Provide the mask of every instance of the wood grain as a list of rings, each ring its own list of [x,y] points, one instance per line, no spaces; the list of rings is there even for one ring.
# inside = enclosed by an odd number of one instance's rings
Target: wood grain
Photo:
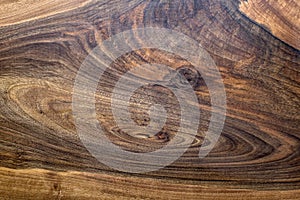
[[[273,34],[275,36],[292,46],[298,49],[300,48],[299,36],[300,26],[300,15],[299,8],[300,10],[300,5],[299,1],[292,0],[288,0],[270,1],[266,2],[262,0],[250,0],[248,1],[243,1],[240,5],[240,10],[251,19],[260,24]]]
[[[26,0],[0,2],[0,107],[0,199],[203,199],[298,199],[300,195],[300,108],[299,9],[298,1],[281,1],[270,3],[263,1],[204,0],[146,1],[137,0],[93,1],[78,0],[74,1],[55,1],[45,0],[37,2]],[[171,66],[175,69],[190,73],[189,78],[198,96],[201,113],[199,132],[193,144],[179,160],[161,170],[144,174],[121,173],[98,162],[86,149],[77,135],[72,114],[72,90],[77,71],[85,58],[92,49],[109,37],[125,30],[147,26],[162,27],[177,30],[196,40],[210,53],[222,75],[227,97],[227,113],[223,132],[216,146],[206,158],[199,160],[197,156],[209,121],[211,108],[209,92],[201,76],[194,72],[191,64],[179,56],[155,49],[143,49],[124,55],[112,64],[113,69],[123,71],[144,63],[159,63]],[[160,148],[170,140],[176,132],[176,123],[168,122],[164,130],[154,137],[148,138],[139,138],[131,137],[115,125],[109,106],[109,95],[117,79],[108,74],[99,82],[96,99],[97,117],[113,142],[130,151],[145,152]],[[149,93],[153,96],[152,100],[167,105],[174,99],[160,98],[158,94],[170,96],[170,92],[158,86],[150,89],[145,87],[135,92],[143,101]],[[139,124],[147,123],[148,115],[144,114],[145,108],[150,102],[145,101],[132,107],[132,118]]]

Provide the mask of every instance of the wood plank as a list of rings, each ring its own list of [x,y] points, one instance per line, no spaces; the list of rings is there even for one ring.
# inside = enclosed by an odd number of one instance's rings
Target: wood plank
[[[68,1],[54,1],[46,0],[35,2],[28,0],[0,1],[0,175],[0,199],[204,199],[297,199],[300,195],[300,98],[299,5],[297,1],[280,1],[269,3],[263,1],[207,0],[143,1],[139,0],[125,1],[88,1],[84,0]],[[150,26],[171,29],[185,34],[199,43],[211,56],[220,72],[225,88],[227,100],[226,119],[222,133],[213,150],[203,160],[197,157],[208,127],[212,113],[211,98],[207,84],[188,61],[177,55],[159,49],[141,49],[119,57],[110,67],[121,73],[138,65],[158,63],[170,66],[187,77],[199,100],[199,105],[192,105],[201,111],[198,133],[189,149],[176,161],[160,170],[141,174],[135,174],[117,171],[100,162],[87,150],[76,131],[74,117],[72,111],[72,94],[76,75],[83,61],[94,48],[108,38],[122,31]],[[111,99],[110,95],[118,78],[107,73],[99,82],[96,95],[97,118],[106,131],[106,135],[116,144],[129,151],[136,152],[148,152],[159,149],[170,142],[175,137],[178,126],[178,119],[170,119],[162,131],[154,136],[143,138],[132,137],[117,126],[110,107]],[[152,101],[168,106],[167,112],[177,112],[179,107],[171,93],[161,86],[139,88],[132,99],[137,101],[131,109],[133,120],[138,124],[148,123],[150,116],[146,114],[151,103],[146,96],[152,95]],[[183,144],[187,139],[187,134],[178,135]],[[145,68],[144,74],[152,72]],[[124,103],[120,97],[118,105]],[[138,134],[133,129],[131,134]],[[136,35],[137,42],[140,36]]]

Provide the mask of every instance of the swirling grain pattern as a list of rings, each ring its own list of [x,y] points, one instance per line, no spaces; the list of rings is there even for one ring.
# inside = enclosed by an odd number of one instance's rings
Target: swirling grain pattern
[[[268,1],[206,0],[145,1],[137,0],[96,1],[92,0],[56,1],[45,0],[41,1],[20,0],[0,2],[0,177],[0,199],[220,199],[298,199],[300,195],[300,65],[299,37],[299,6],[297,1],[280,1],[272,3]],[[86,149],[77,135],[72,112],[72,91],[75,78],[81,64],[90,51],[103,41],[113,35],[129,29],[148,26],[167,28],[179,31],[198,41],[214,60],[222,76],[227,96],[227,113],[223,131],[215,147],[206,158],[199,160],[198,155],[199,149],[203,142],[211,114],[210,94],[204,81],[189,62],[178,55],[155,49],[141,49],[122,56],[111,65],[111,70],[119,73],[112,73],[108,70],[103,76],[97,87],[96,98],[97,117],[109,138],[124,149],[135,152],[147,152],[155,150],[167,144],[174,136],[178,128],[178,118],[168,119],[166,124],[160,132],[153,136],[141,135],[132,130],[130,135],[116,125],[110,107],[112,89],[122,74],[136,66],[143,64],[160,63],[171,67],[186,77],[196,92],[199,102],[194,108],[200,108],[201,118],[198,134],[190,148],[180,159],[161,170],[140,175],[118,172],[97,161]],[[153,101],[167,107],[167,112],[179,113],[176,99],[169,90],[159,86],[145,86],[135,91],[130,103],[130,111],[135,122],[142,126],[149,123],[148,109]],[[184,143],[188,134],[183,134],[177,142]],[[122,97],[117,101],[122,105]]]

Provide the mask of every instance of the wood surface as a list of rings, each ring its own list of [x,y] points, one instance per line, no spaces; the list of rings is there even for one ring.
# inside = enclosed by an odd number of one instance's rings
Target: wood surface
[[[151,1],[133,0],[66,0],[62,1],[54,0],[1,0],[0,6],[0,199],[262,199],[300,199],[300,193],[300,42],[299,37],[300,31],[299,0],[265,0],[176,0],[172,1],[164,0]],[[214,60],[222,76],[227,96],[227,113],[223,131],[215,147],[206,158],[200,160],[197,156],[209,123],[211,104],[208,90],[202,78],[193,69],[187,61],[175,55],[156,49],[142,49],[123,56],[113,63],[112,68],[123,70],[141,64],[158,62],[190,73],[189,77],[199,99],[199,107],[201,111],[201,120],[198,134],[193,144],[179,160],[161,170],[144,174],[135,174],[120,172],[110,168],[95,159],[85,148],[76,132],[72,110],[72,91],[76,74],[81,64],[90,51],[107,38],[122,31],[146,26],[170,28],[179,31],[198,41]],[[116,126],[109,110],[109,100],[103,91],[110,92],[115,82],[114,78],[108,76],[99,83],[97,97],[97,117],[114,143],[130,151],[145,152],[160,148],[171,140],[176,132],[176,126],[168,122],[165,129],[154,137],[146,138],[130,137]],[[143,107],[132,107],[132,119],[138,124],[146,123],[149,116],[143,114]],[[163,104],[169,103],[157,95],[162,92],[169,95],[163,88],[156,86],[152,91],[153,99]],[[147,95],[147,88],[136,91],[142,99]]]

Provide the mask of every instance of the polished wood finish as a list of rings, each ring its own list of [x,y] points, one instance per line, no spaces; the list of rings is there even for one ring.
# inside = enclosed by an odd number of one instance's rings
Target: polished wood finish
[[[0,195],[0,199],[261,199],[300,199],[300,99],[299,4],[297,0],[279,1],[198,0],[152,1],[133,0],[97,1],[80,0],[52,1],[48,0],[36,1],[27,0],[11,1],[0,1]],[[80,65],[91,50],[112,35],[133,28],[147,26],[163,27],[179,31],[198,41],[212,56],[223,78],[227,96],[227,111],[225,124],[221,137],[213,150],[206,158],[199,160],[197,157],[210,116],[210,101],[208,89],[199,75],[191,74],[191,81],[200,101],[201,117],[199,132],[193,144],[179,160],[159,171],[143,174],[134,174],[118,172],[97,161],[86,149],[77,135],[72,114],[72,90],[75,77]],[[109,100],[103,91],[110,92],[115,82],[114,78],[108,76],[98,84],[97,103],[98,118],[112,140],[117,144],[130,151],[145,152],[159,148],[170,140],[176,132],[172,123],[156,136],[142,139],[129,136],[116,127],[109,109]],[[178,56],[157,49],[143,49],[120,57],[112,66],[116,69],[123,70],[140,64],[157,62],[171,66],[175,69],[192,70],[190,64]],[[137,111],[133,108],[133,119],[139,124],[145,123],[148,116],[140,113],[141,108]],[[163,88],[156,86],[153,91],[154,97],[162,92],[169,95]],[[147,95],[146,88],[136,91],[140,96]],[[157,98],[163,104],[168,102]]]

